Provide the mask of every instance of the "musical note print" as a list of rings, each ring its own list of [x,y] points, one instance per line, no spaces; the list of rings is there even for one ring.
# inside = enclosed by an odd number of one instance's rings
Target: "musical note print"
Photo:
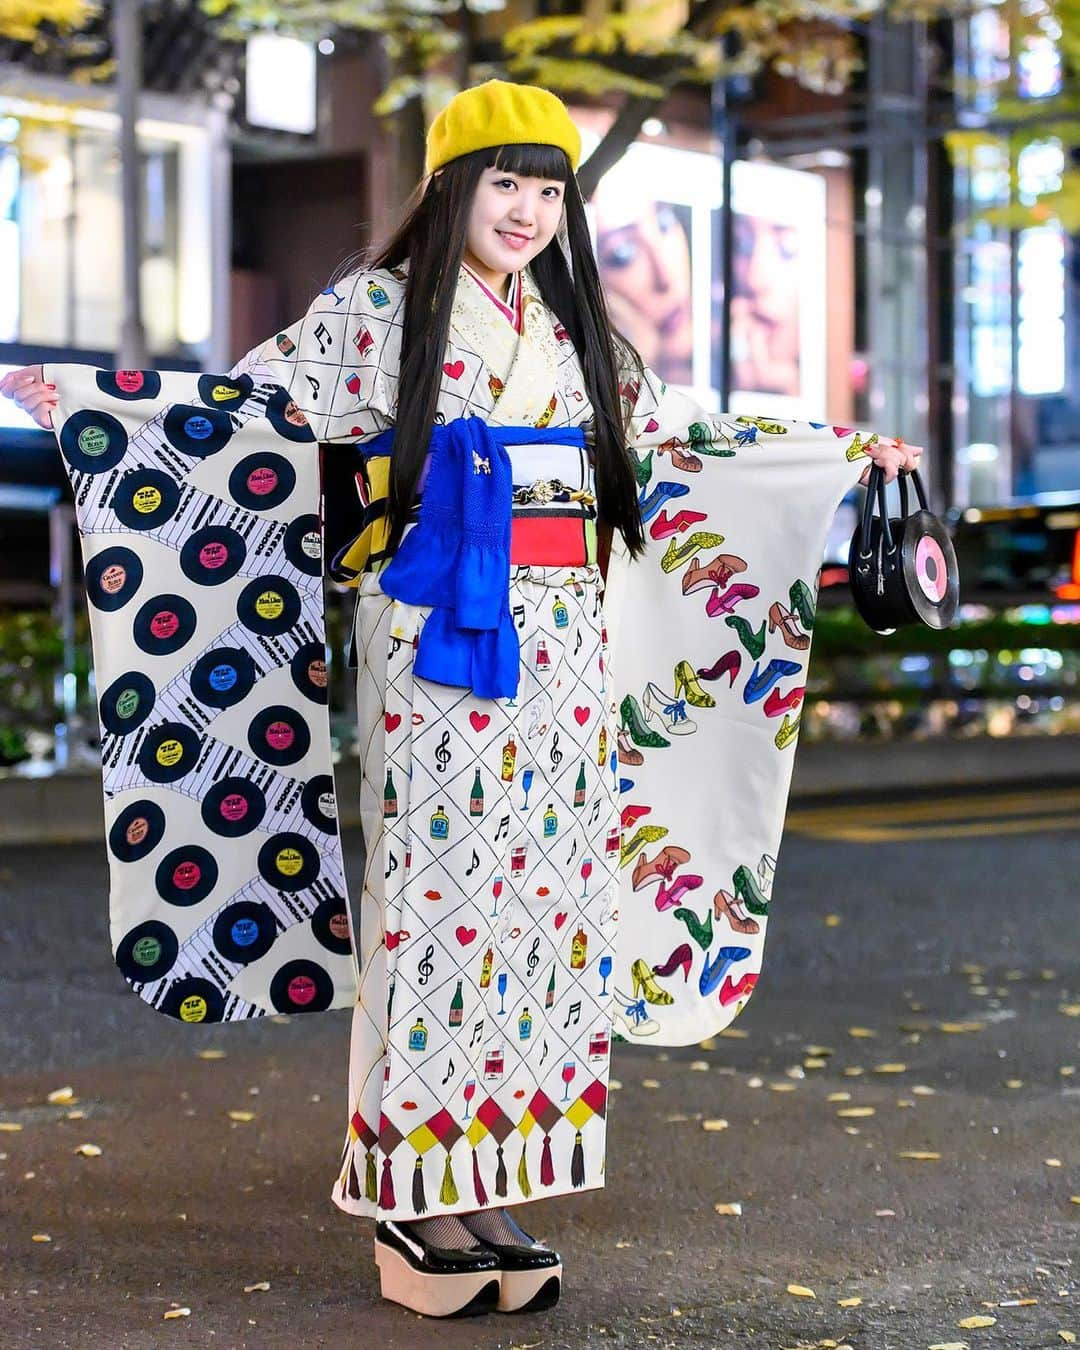
[[[577,629],[575,644],[573,654],[576,656],[580,650],[583,642],[582,634],[580,629]]]
[[[392,636],[390,642],[389,656],[396,656],[403,645],[403,640],[396,636]]]
[[[576,855],[578,844],[577,838],[575,834],[571,854],[567,857],[565,865],[568,866],[572,863]]]
[[[434,964],[432,960],[435,951],[434,944],[429,944],[418,965],[418,978],[417,983],[422,986],[426,986],[434,972]]]
[[[480,865],[480,859],[476,850],[472,850],[470,865],[465,874],[467,877],[472,875]]]
[[[384,873],[384,879],[388,879],[399,866],[396,854],[391,851],[388,854],[388,860],[386,869]]]
[[[513,607],[511,612],[516,626],[519,630],[524,630],[525,624],[525,604],[518,604]]]
[[[325,355],[328,348],[333,345],[333,340],[330,331],[321,320],[314,330],[312,335],[318,343],[321,355]]]
[[[445,730],[439,743],[434,752],[436,761],[437,771],[441,773],[445,772],[452,758],[452,753],[449,749],[450,735],[449,730]]]
[[[563,752],[559,748],[559,732],[556,730],[553,734],[550,755],[551,764],[553,772],[557,771],[563,760],[564,756]]]
[[[321,386],[320,381],[315,377],[305,372],[305,377],[311,387],[312,400],[317,402]]]
[[[500,818],[499,826],[493,841],[497,843],[501,838],[508,838],[510,821],[510,815],[506,814]]]
[[[541,1066],[549,1053],[548,1040],[545,1038],[543,1042],[542,1053],[539,1062]]]
[[[472,1038],[469,1043],[469,1049],[480,1039],[484,1025],[484,1019],[482,1018],[474,1024],[474,1026]]]
[[[578,1025],[580,1021],[581,1009],[581,1001],[574,1001],[569,1007],[567,1018],[563,1025],[565,1031],[571,1024]]]
[[[442,1086],[446,1085],[456,1073],[456,1068],[452,1057],[450,1057],[446,1074],[442,1080]]]
[[[532,978],[540,961],[538,950],[540,946],[541,939],[538,935],[534,940],[530,948],[527,958],[527,965],[529,978]]]
[[[595,824],[600,814],[603,798],[597,798],[593,806],[593,810],[589,820],[590,825]]]

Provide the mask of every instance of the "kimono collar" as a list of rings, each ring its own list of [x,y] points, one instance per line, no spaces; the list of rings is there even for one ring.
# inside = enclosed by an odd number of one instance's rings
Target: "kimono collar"
[[[530,426],[492,427],[479,417],[460,418],[433,429],[429,471],[422,495],[419,518],[379,576],[382,592],[405,603],[432,607],[417,640],[414,673],[433,682],[470,689],[481,699],[513,698],[519,691],[520,645],[509,607],[512,470],[506,446],[559,443],[585,446],[583,429],[574,427],[544,431]],[[360,447],[365,455],[391,453],[393,433],[389,431]]]

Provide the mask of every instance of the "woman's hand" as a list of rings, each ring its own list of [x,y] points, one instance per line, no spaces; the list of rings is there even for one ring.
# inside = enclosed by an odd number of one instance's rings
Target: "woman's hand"
[[[16,404],[32,417],[39,426],[46,430],[53,430],[52,409],[57,406],[56,385],[44,383],[42,365],[35,365],[17,369],[6,374],[0,381],[0,395],[13,399]]]
[[[885,483],[891,483],[896,479],[900,471],[911,471],[917,468],[923,451],[922,447],[910,445],[898,438],[878,437],[865,447],[865,452],[871,460],[885,471]],[[865,486],[868,482],[872,464],[866,468],[860,478],[860,483]]]

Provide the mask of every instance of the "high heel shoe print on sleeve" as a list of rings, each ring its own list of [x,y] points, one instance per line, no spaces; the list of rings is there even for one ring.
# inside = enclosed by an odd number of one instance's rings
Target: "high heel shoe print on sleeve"
[[[777,600],[770,608],[768,615],[768,630],[771,635],[779,627],[784,642],[791,649],[804,651],[810,647],[811,638],[801,630],[795,615]]]

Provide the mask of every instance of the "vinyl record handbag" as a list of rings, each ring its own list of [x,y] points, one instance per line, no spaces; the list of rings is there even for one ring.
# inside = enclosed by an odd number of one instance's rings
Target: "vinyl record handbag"
[[[958,602],[959,574],[953,545],[941,521],[928,508],[924,487],[917,470],[899,475],[900,517],[889,518],[886,506],[884,471],[875,464],[871,470],[861,517],[850,544],[849,573],[855,608],[873,630],[884,633],[918,621],[936,629],[946,628],[954,618]],[[907,481],[910,476],[914,484],[920,509],[909,513],[910,502]]]

